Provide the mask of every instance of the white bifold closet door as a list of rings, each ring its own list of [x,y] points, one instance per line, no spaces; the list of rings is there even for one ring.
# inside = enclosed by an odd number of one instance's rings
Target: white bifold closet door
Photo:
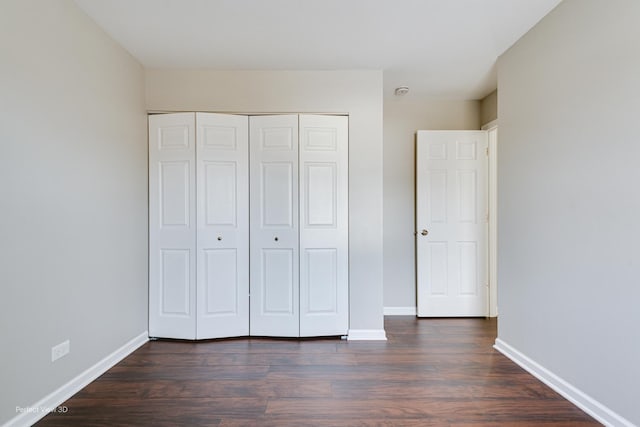
[[[150,336],[189,339],[216,338],[248,334],[248,164],[247,117],[205,113],[174,113],[149,116],[149,149],[150,291],[149,330]]]
[[[251,210],[250,215],[251,311],[250,330],[252,335],[283,336],[314,336],[347,334],[348,327],[348,118],[343,116],[295,115],[255,116],[250,118],[250,166]]]
[[[192,113],[149,116],[149,243],[150,247],[149,258],[149,336],[185,339],[194,339],[196,329],[195,268],[196,264],[195,153],[195,117]]]
[[[197,132],[196,145],[197,195],[196,270],[197,306],[196,339],[202,339],[249,335],[249,227],[248,166],[248,116],[202,113],[196,113]]]
[[[300,217],[300,336],[345,335],[348,331],[348,184],[348,118],[344,116],[301,115],[299,121]]]
[[[297,115],[249,116],[203,113],[156,114],[149,117],[150,302],[149,331],[152,337],[199,339],[254,335],[295,337],[304,336],[345,335],[348,330],[348,118],[343,116]]]
[[[299,283],[298,176],[298,115],[279,115],[275,116],[255,116],[250,118],[250,253],[251,275],[250,296],[250,335],[299,337]]]

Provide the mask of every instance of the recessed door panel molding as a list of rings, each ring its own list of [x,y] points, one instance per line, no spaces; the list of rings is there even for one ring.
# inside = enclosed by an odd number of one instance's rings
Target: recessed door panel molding
[[[315,127],[307,126],[302,130],[303,134],[302,138],[305,151],[336,151],[338,148],[338,133],[336,129],[331,127]]]
[[[300,336],[343,335],[348,332],[348,116],[300,115],[300,146],[299,159],[301,171],[300,182],[300,275]]]
[[[238,311],[239,300],[238,295],[238,251],[235,249],[203,249],[205,266],[204,289],[205,292],[204,297],[206,301],[203,317],[236,315]]]
[[[478,219],[477,207],[478,199],[477,195],[478,191],[477,185],[478,183],[476,170],[458,170],[457,172],[458,194],[457,192],[458,199],[457,203],[459,212],[458,217],[459,222],[468,223],[476,223]]]
[[[160,297],[161,305],[160,310],[162,315],[186,317],[190,316],[190,253],[189,249],[162,249],[160,257],[160,268],[161,272],[160,277],[161,281],[160,286],[161,293]]]
[[[157,140],[157,147],[158,151],[166,151],[170,150],[175,151],[181,151],[188,152],[193,149],[191,139],[193,130],[189,124],[174,124],[176,125],[159,126],[154,133]],[[189,115],[193,113],[185,113]]]
[[[158,161],[159,173],[159,206],[160,228],[175,227],[189,227],[190,212],[191,208],[190,203],[190,187],[192,183],[190,177],[190,163],[187,159],[183,161]]]
[[[488,312],[488,160],[487,156],[488,138],[486,131],[419,131],[417,140],[416,171],[416,226],[418,315],[438,317],[463,316],[486,316]]]
[[[249,212],[248,153],[248,116],[208,113],[196,113],[197,207],[197,317],[196,338],[203,339],[249,335]]]
[[[238,167],[237,162],[219,162],[203,161],[204,173],[205,212],[204,213],[206,226],[230,226],[235,227],[237,224],[237,180],[238,176],[237,171]]]
[[[429,276],[428,287],[423,291],[430,296],[446,296],[448,293],[448,286],[449,282],[448,277],[448,242],[429,241],[426,246],[426,257],[425,270],[427,270]]]
[[[447,160],[448,154],[447,145],[445,141],[429,141],[423,143],[427,146],[422,149],[427,151],[424,154],[427,160]]]
[[[338,303],[337,298],[338,288],[337,265],[337,248],[329,248],[315,249],[309,248],[305,250],[303,255],[306,268],[306,282],[308,285],[307,300],[305,305],[308,307],[308,314],[333,315],[337,314],[338,310]]]
[[[286,123],[286,118],[283,122],[282,120],[285,116],[263,116],[266,117],[279,117],[275,119],[281,122],[282,126],[273,125],[273,126],[268,125],[252,136],[252,139],[259,138],[259,146],[262,151],[284,151],[297,152],[297,143],[298,139],[297,134],[297,127],[293,128],[290,123]]]
[[[436,223],[446,223],[447,219],[447,195],[448,191],[447,178],[447,170],[431,170],[427,172],[428,176],[429,189],[426,195],[427,199],[428,210],[427,213],[429,222]]]
[[[305,227],[328,227],[333,228],[337,226],[338,197],[337,178],[337,164],[334,162],[306,162],[304,165],[303,180],[305,186],[304,191],[306,195],[304,208]]]
[[[478,271],[477,258],[477,242],[473,241],[474,242],[458,242],[460,273],[458,295],[463,296],[476,296],[478,293],[479,282],[477,275]]]
[[[478,140],[460,140],[456,142],[456,160],[477,160],[477,152]]]
[[[196,320],[196,255],[195,158],[195,113],[179,113],[167,115],[149,115],[149,281],[149,336],[183,339],[194,339]]]
[[[201,119],[198,123],[200,135],[202,139],[202,147],[206,150],[225,150],[236,151],[238,148],[239,138],[237,125],[227,126],[221,123],[214,123],[210,120],[212,116],[205,113],[197,113],[199,119]],[[227,117],[219,117],[224,115],[216,115],[222,120],[229,118]],[[244,133],[241,129],[240,134]]]
[[[260,190],[260,207],[261,223],[263,228],[272,228],[286,227],[290,228],[294,226],[293,219],[295,212],[293,201],[295,197],[293,193],[295,179],[293,174],[295,167],[293,162],[260,162],[261,175],[260,180],[261,185]]]
[[[293,250],[289,249],[263,249],[260,281],[262,285],[262,293],[264,296],[260,307],[261,315],[275,315],[292,316],[294,313],[294,283],[296,282],[294,278],[294,265]]]

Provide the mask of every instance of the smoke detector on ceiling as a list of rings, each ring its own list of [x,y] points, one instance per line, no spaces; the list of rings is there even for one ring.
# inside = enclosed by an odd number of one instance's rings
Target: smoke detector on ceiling
[[[401,86],[395,89],[395,95],[397,96],[401,96],[406,95],[409,91],[409,87],[407,86]]]

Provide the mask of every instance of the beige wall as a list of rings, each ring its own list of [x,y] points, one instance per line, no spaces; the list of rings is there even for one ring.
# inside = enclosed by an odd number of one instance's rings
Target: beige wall
[[[16,416],[16,406],[31,406],[147,329],[147,231],[146,139],[142,67],[109,38],[69,0],[2,0],[0,17],[0,197],[0,274],[2,294],[0,305],[0,425]],[[52,364],[51,347],[69,338],[71,353]]]
[[[199,70],[167,70],[151,69],[146,71],[146,92],[148,109],[154,111],[206,111],[252,113],[287,112],[349,113],[349,196],[350,304],[350,328],[383,330],[382,245],[382,73],[378,71],[233,71]]]
[[[417,130],[429,130],[448,129],[452,130],[479,129],[480,125],[479,115],[480,105],[479,101],[440,101],[421,97],[410,93],[402,97],[389,96],[384,103],[384,307],[416,308],[415,275],[415,134]]]
[[[629,424],[618,418],[608,418],[610,425],[640,425],[639,385],[640,381],[640,270],[640,191],[640,145],[637,122],[640,115],[640,2],[636,0],[565,0],[499,59],[499,100],[500,140],[498,146],[498,228],[499,338],[531,360],[596,401],[591,408],[604,414],[608,410],[627,419]]]
[[[498,118],[498,108],[497,101],[498,103],[497,89],[489,94],[484,98],[480,102],[480,122],[482,126]]]

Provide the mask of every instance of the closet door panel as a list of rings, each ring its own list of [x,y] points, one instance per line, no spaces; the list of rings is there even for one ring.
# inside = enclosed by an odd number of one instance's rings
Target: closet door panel
[[[295,168],[295,163],[291,162],[262,162],[260,166],[261,172],[260,176],[261,184],[260,192],[261,218],[261,227],[274,229],[281,228],[291,229],[294,227],[293,216],[295,210],[293,203],[295,196],[293,189],[296,178],[293,173]]]
[[[196,151],[197,171],[197,338],[202,339],[249,335],[249,243],[248,126],[248,117],[224,114],[196,113],[197,133]]]
[[[250,251],[251,292],[250,305],[250,335],[299,337],[298,189],[298,115],[280,115],[276,116],[254,116],[250,118],[250,230],[251,234]]]
[[[232,249],[202,249],[204,267],[204,277],[202,278],[203,290],[198,296],[200,304],[199,315],[206,320],[210,317],[236,317],[239,310],[238,305],[241,299],[238,295],[238,250]],[[198,338],[205,338],[205,328],[201,321],[197,324]],[[219,330],[213,329],[207,338],[213,338],[223,334]]]
[[[196,335],[196,297],[195,276],[196,259],[195,158],[195,113],[178,113],[149,116],[149,278],[150,282],[149,297],[149,336],[182,339],[194,339]]]
[[[300,336],[343,335],[348,332],[348,118],[343,116],[300,115],[300,145],[299,158],[301,171],[300,184]]]
[[[238,165],[238,161],[201,161],[200,164],[203,169],[202,174],[202,181],[204,197],[203,212],[203,219],[205,226],[211,227],[222,226],[227,226],[236,227],[238,218],[237,209],[238,169],[242,169],[242,165]]]
[[[272,249],[262,249],[262,268],[259,280],[262,284],[260,291],[262,297],[260,311],[263,315],[288,316],[293,315],[297,301],[294,301],[295,290],[293,285],[296,281],[293,275],[294,271],[294,266],[297,261],[293,256],[293,250],[288,248],[282,249],[270,248]]]

